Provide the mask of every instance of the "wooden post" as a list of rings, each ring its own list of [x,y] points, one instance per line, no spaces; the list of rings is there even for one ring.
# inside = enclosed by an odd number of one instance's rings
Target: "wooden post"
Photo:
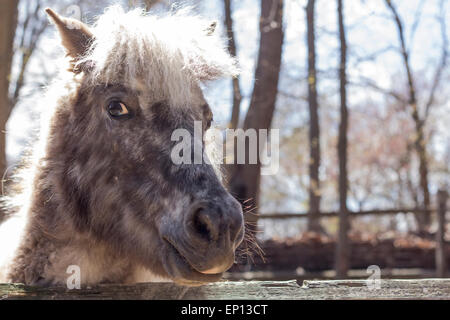
[[[447,266],[446,262],[445,245],[445,226],[446,218],[445,220],[446,208],[446,204],[448,197],[447,191],[443,190],[439,190],[437,194],[437,216],[438,228],[436,234],[436,249],[435,253],[436,275],[437,277],[442,278],[446,277]]]

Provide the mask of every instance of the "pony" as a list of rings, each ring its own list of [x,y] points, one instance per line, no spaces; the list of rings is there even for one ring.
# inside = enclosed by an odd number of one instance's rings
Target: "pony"
[[[45,9],[49,19],[56,27],[66,54],[66,65],[47,90],[44,99],[39,136],[27,164],[16,174],[14,192],[2,199],[8,217],[0,227],[0,282],[15,282],[46,286],[66,284],[72,270],[79,270],[80,285],[169,281],[184,285],[198,285],[219,280],[234,262],[236,249],[243,240],[245,230],[241,205],[225,189],[218,169],[209,161],[193,164],[175,164],[171,158],[171,151],[176,143],[171,138],[172,131],[181,128],[193,134],[195,121],[200,122],[203,136],[193,142],[205,147],[205,133],[211,125],[213,115],[202,91],[202,83],[222,77],[237,75],[236,61],[229,55],[215,29],[215,23],[209,23],[185,9],[157,17],[138,9],[126,12],[119,6],[108,7],[91,27],[78,20],[61,16],[49,8]],[[207,160],[208,154],[204,151],[203,158]]]

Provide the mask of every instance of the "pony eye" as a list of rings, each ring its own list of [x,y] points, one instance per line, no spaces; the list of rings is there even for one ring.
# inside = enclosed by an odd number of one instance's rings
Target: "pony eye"
[[[131,113],[123,102],[116,100],[109,102],[108,108],[108,112],[112,118],[117,119],[129,118],[131,115]]]

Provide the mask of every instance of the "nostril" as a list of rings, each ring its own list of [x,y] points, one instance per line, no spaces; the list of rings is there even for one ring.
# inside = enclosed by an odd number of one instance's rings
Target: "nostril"
[[[190,209],[185,221],[186,230],[190,240],[199,244],[211,246],[212,248],[228,250],[232,247],[234,250],[242,241],[244,233],[244,227],[242,209],[240,205],[237,201],[233,202],[226,201],[215,204],[210,202],[202,201],[194,204]]]
[[[193,226],[197,234],[198,235],[208,241],[217,240],[218,236],[217,231],[211,218],[204,208],[198,208],[193,216]]]

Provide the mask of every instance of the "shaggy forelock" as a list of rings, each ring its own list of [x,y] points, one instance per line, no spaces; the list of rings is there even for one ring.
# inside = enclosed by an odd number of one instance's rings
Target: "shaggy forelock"
[[[107,9],[99,18],[92,29],[95,38],[92,43],[89,52],[78,63],[88,63],[92,69],[89,73],[90,80],[96,83],[127,83],[132,86],[138,81],[143,82],[147,90],[151,90],[155,99],[167,99],[173,105],[182,105],[190,102],[194,87],[200,82],[211,80],[224,76],[237,74],[236,62],[227,52],[217,32],[212,33],[207,30],[211,23],[191,14],[191,10],[187,8],[159,17],[148,15],[142,9],[136,9],[125,13],[120,6],[114,6]]]

